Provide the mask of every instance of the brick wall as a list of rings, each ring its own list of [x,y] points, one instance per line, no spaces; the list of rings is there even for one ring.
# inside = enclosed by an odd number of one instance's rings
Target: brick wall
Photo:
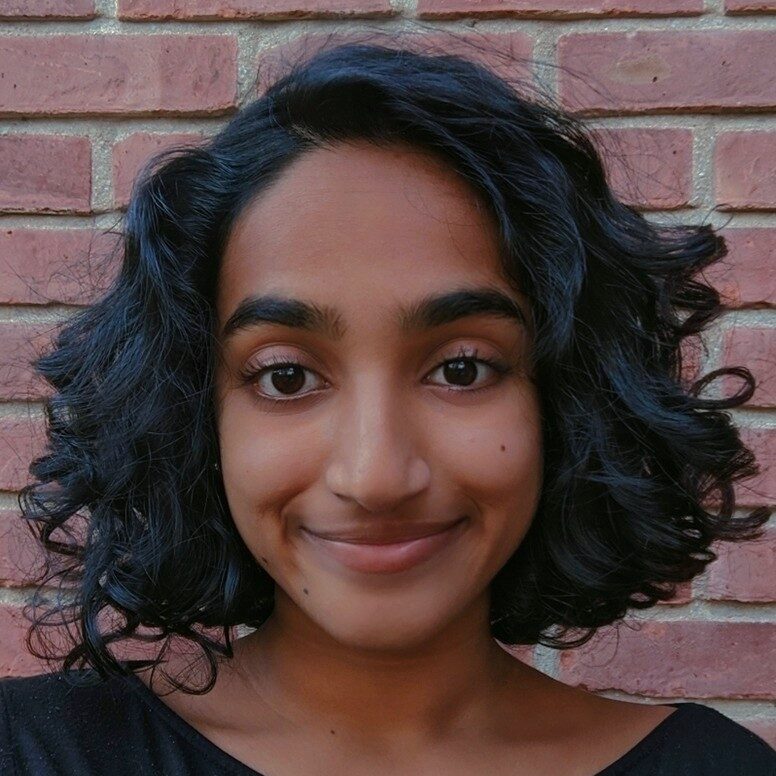
[[[89,299],[89,289],[102,279],[88,258],[104,255],[114,240],[109,233],[126,203],[134,174],[149,155],[168,144],[191,141],[217,130],[251,92],[257,67],[281,47],[306,34],[406,29],[484,36],[493,45],[539,61],[534,75],[571,110],[585,116],[600,142],[613,184],[621,197],[653,218],[715,223],[727,238],[731,255],[710,277],[725,295],[730,308],[711,331],[699,364],[705,370],[725,364],[747,364],[761,381],[757,393],[733,415],[762,459],[763,477],[738,491],[741,507],[776,503],[776,334],[776,271],[776,77],[776,0],[668,0],[327,0],[2,0],[0,8],[0,531],[0,675],[37,673],[44,668],[23,651],[21,607],[31,593],[19,583],[35,557],[15,514],[15,493],[26,481],[28,460],[42,449],[42,388],[25,364],[61,320]],[[629,618],[627,627],[604,630],[590,645],[564,654],[542,648],[516,650],[551,675],[618,698],[700,699],[776,743],[776,661],[766,658],[776,652],[776,527],[761,542],[720,548],[720,558],[673,601]]]

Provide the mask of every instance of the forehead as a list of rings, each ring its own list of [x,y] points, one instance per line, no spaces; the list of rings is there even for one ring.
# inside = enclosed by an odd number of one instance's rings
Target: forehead
[[[362,307],[366,312],[390,300],[420,296],[448,287],[477,282],[507,287],[500,274],[496,224],[472,188],[452,168],[421,150],[405,146],[376,147],[362,142],[310,150],[288,167],[277,181],[257,196],[238,217],[227,242],[222,262],[217,303],[221,320],[249,293],[282,292],[320,299],[339,307]]]

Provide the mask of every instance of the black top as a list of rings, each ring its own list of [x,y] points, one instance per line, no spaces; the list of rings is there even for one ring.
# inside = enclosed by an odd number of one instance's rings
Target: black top
[[[4,776],[71,776],[160,774],[164,776],[230,774],[234,776],[263,776],[213,744],[156,696],[137,676],[116,677],[89,687],[71,687],[59,673],[0,678],[0,773]],[[633,748],[595,776],[776,776],[776,751],[750,731],[715,710],[697,703],[670,704],[677,708]]]

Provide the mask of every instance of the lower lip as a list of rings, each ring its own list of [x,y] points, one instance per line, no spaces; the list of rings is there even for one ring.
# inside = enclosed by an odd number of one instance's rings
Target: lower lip
[[[462,520],[442,532],[408,541],[388,544],[362,544],[324,539],[307,531],[303,531],[314,545],[346,567],[359,572],[368,573],[396,573],[412,568],[435,555],[452,542],[459,535],[466,520]]]

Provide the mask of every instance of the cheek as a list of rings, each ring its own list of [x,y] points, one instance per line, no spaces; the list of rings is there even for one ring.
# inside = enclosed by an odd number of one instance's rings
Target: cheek
[[[451,437],[445,444],[445,460],[450,479],[457,487],[466,492],[480,508],[485,516],[483,528],[488,534],[488,545],[497,544],[503,546],[506,559],[514,550],[516,545],[528,530],[540,497],[543,475],[543,445],[539,402],[532,389],[521,392],[518,400],[501,403],[491,413],[480,415],[470,424],[462,428],[454,443]]]
[[[281,414],[274,417],[263,415],[259,422],[257,409],[240,400],[233,400],[224,407],[219,418],[219,437],[221,468],[228,505],[237,529],[245,543],[257,558],[262,554],[275,553],[286,540],[287,529],[280,518],[284,505],[306,489],[315,478],[309,467],[315,466],[316,456],[315,428],[298,420],[298,416],[292,424]]]
[[[511,498],[522,501],[542,474],[542,433],[539,404],[533,391],[521,390],[516,401],[514,394],[510,401],[500,402],[487,413],[479,413],[468,423],[459,427],[459,434],[446,436],[447,462],[455,471],[457,480],[466,481],[470,489],[478,494],[483,504],[495,506]]]

